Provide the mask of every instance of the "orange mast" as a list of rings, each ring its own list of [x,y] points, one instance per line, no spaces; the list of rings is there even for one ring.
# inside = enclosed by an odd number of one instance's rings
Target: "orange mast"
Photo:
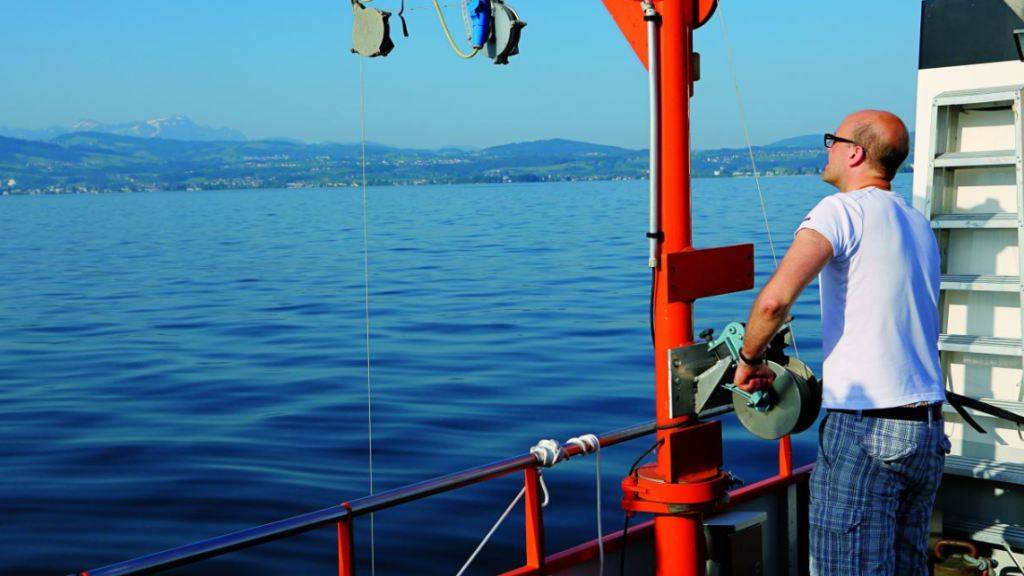
[[[653,143],[652,176],[655,198],[658,246],[652,264],[655,268],[654,329],[655,398],[659,445],[657,463],[639,468],[638,473],[623,480],[623,507],[628,511],[654,513],[657,574],[661,576],[699,576],[704,574],[703,513],[719,506],[725,499],[730,477],[722,471],[722,443],[720,422],[697,422],[693,414],[672,414],[670,350],[693,343],[693,302],[698,298],[750,288],[753,280],[752,246],[748,245],[697,251],[692,244],[690,193],[690,140],[689,103],[695,79],[695,58],[692,46],[693,30],[703,24],[715,9],[718,0],[602,0],[644,65],[659,79],[652,102],[652,128],[657,136]],[[709,268],[731,271],[729,275],[704,273]],[[648,30],[657,35],[648,55]]]

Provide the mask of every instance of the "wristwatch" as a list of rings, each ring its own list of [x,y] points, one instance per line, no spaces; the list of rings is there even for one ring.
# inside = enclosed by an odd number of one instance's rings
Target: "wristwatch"
[[[749,358],[745,356],[741,348],[738,353],[740,361],[747,365],[751,367],[759,366],[763,364],[765,360],[764,353],[759,355],[754,358]]]

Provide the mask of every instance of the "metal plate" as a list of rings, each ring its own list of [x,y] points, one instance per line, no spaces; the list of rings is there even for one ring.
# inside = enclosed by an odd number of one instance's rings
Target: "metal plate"
[[[669,417],[674,418],[682,416],[695,414],[698,409],[698,376],[715,366],[719,358],[709,350],[706,343],[698,343],[692,345],[669,350],[669,369],[670,379],[669,386],[670,404]]]
[[[700,298],[748,290],[754,287],[754,247],[751,243],[731,246],[690,250],[667,254],[668,302],[692,302]]]

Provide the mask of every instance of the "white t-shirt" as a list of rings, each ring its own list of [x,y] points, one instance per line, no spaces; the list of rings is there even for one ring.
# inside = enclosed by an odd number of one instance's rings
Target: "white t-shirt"
[[[935,236],[926,218],[897,195],[874,187],[827,196],[809,213],[798,229],[810,228],[823,235],[832,245],[834,255],[819,276],[822,315],[824,407],[859,410],[900,406],[921,401],[940,402],[945,398],[937,347],[940,326],[937,306],[940,280],[940,259]]]

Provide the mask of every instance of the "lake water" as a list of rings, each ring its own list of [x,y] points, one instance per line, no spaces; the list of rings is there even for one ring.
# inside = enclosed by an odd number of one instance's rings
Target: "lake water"
[[[368,492],[362,220],[358,190],[263,190],[0,198],[0,574],[60,574],[90,568],[358,498]],[[376,489],[386,489],[524,452],[538,440],[604,432],[653,418],[652,362],[647,321],[646,182],[602,182],[369,189],[368,232]],[[376,563],[380,574],[453,574],[519,488],[520,475],[376,514]],[[757,284],[761,286],[772,268],[753,181],[748,179],[709,179],[694,181],[695,244],[705,247],[746,242],[757,243]],[[178,570],[180,574],[335,574],[334,530],[325,529]],[[563,549],[594,537],[594,460],[588,456],[546,472],[552,501],[545,514],[549,552]],[[803,215],[830,189],[812,176],[763,179],[775,239],[783,249]],[[776,465],[776,444],[757,440],[726,418],[726,466],[748,482],[771,473]],[[641,439],[603,453],[604,525],[609,532],[621,528],[619,480],[650,439]],[[513,515],[476,562],[476,575],[510,568],[522,562],[522,515]],[[821,369],[816,284],[794,307],[802,359]],[[698,302],[695,324],[702,329],[746,318],[753,291]],[[814,428],[794,440],[797,464],[812,461],[816,445]],[[357,521],[360,566],[368,573],[368,521]],[[896,186],[906,196],[911,178],[903,176]]]

